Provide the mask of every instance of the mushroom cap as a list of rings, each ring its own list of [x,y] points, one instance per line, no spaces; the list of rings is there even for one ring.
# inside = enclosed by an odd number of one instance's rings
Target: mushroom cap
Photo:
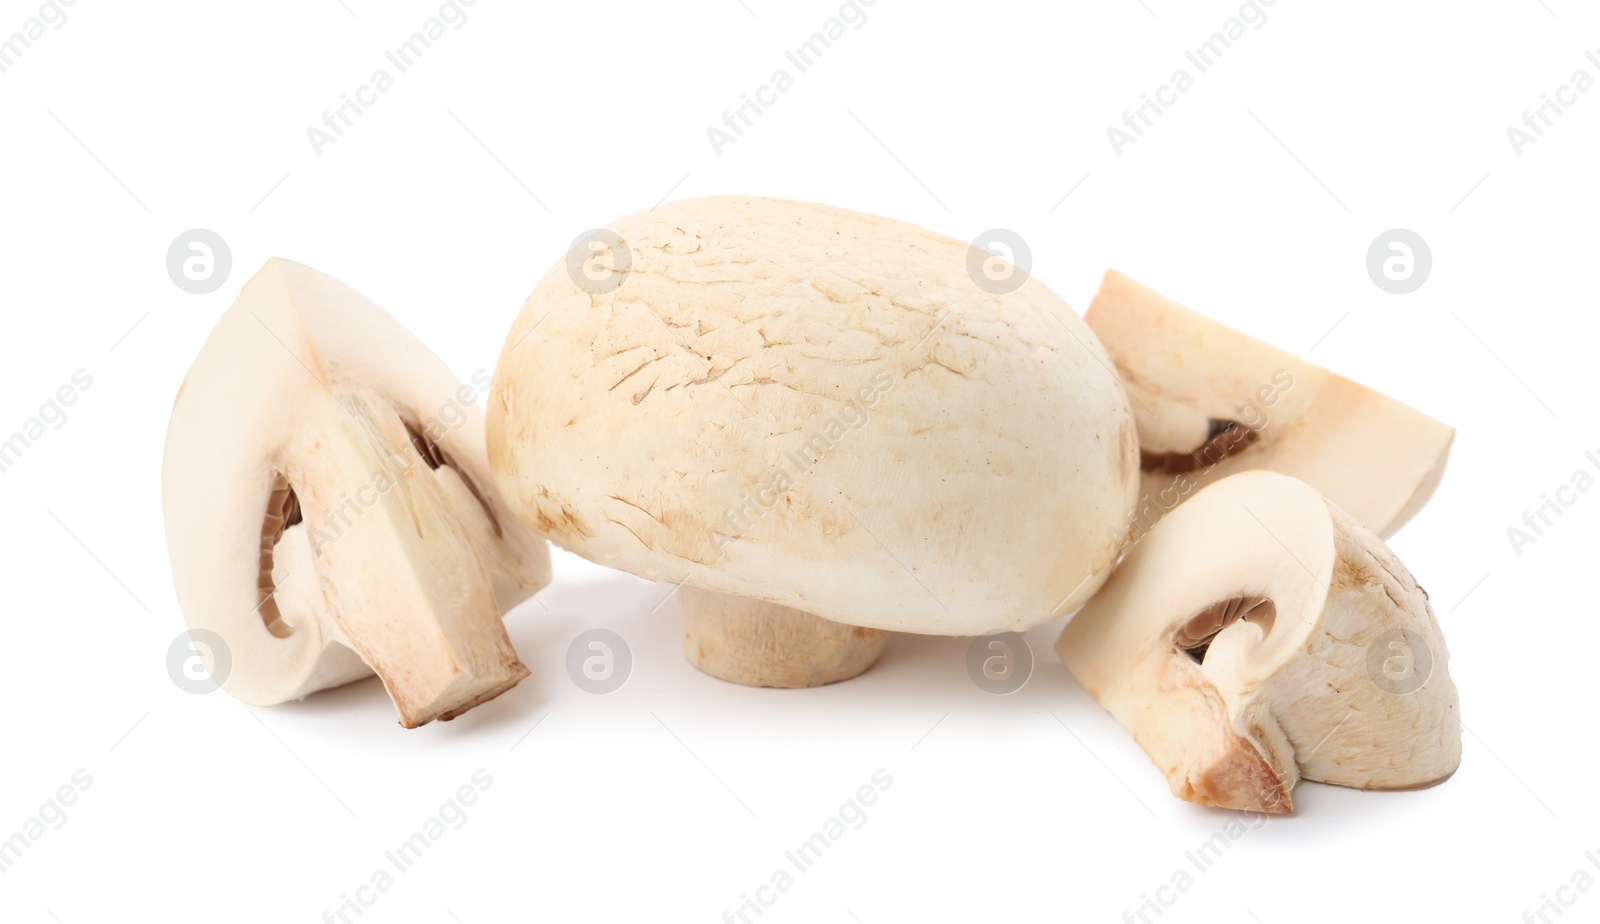
[[[1100,345],[1078,316],[1042,283],[1023,274],[1008,293],[975,282],[970,246],[907,223],[815,204],[750,197],[719,197],[671,203],[614,221],[613,265],[628,265],[617,286],[590,285],[560,262],[537,285],[506,339],[489,402],[489,456],[502,497],[550,539],[589,559],[630,572],[775,603],[847,624],[900,631],[965,635],[1024,629],[1075,609],[1103,580],[1124,538],[1137,486],[1137,442],[1127,400]]]
[[[349,638],[350,620],[380,619],[388,598],[434,594],[435,613],[446,613],[452,593],[505,611],[550,582],[549,548],[494,498],[483,446],[483,416],[470,389],[393,317],[338,280],[293,261],[272,258],[246,285],[211,333],[175,398],[163,459],[163,510],[175,587],[187,625],[220,633],[232,661],[222,687],[248,703],[268,706],[369,675],[374,671],[356,652],[363,640]],[[297,525],[263,519],[283,510],[283,488],[296,492],[305,518]],[[417,439],[424,432],[437,467],[399,458]],[[281,529],[271,560],[274,594],[263,596],[263,550]],[[438,522],[393,522],[403,512],[437,515]],[[319,542],[318,529],[324,537],[349,529],[352,538]],[[393,632],[401,632],[400,617],[389,611]]]
[[[1112,269],[1086,312],[1085,321],[1099,336],[1131,392],[1144,463],[1140,519],[1154,519],[1163,513],[1177,473],[1185,475],[1191,489],[1245,470],[1266,469],[1301,478],[1382,538],[1391,536],[1424,506],[1440,483],[1455,433],[1453,428],[1396,400],[1226,326],[1176,302]],[[1239,425],[1234,446],[1211,438],[1218,423]]]
[[[1448,651],[1424,590],[1379,538],[1302,481],[1268,471],[1250,471],[1210,484],[1156,525],[1128,554],[1101,592],[1069,622],[1056,647],[1064,662],[1090,693],[1135,735],[1180,798],[1213,806],[1284,813],[1291,807],[1290,791],[1299,778],[1370,789],[1404,788],[1438,781],[1453,772],[1461,756],[1457,692],[1446,670]]]

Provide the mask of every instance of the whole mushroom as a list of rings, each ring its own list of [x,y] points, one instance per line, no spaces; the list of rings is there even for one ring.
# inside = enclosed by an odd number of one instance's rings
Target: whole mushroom
[[[749,197],[719,197],[676,202],[623,218],[584,239],[546,274],[526,302],[501,352],[488,410],[489,458],[499,492],[519,515],[558,544],[594,561],[643,576],[686,584],[679,603],[687,656],[707,673],[749,685],[806,686],[852,677],[876,661],[888,631],[964,635],[1019,631],[1074,610],[1096,590],[1115,561],[1137,491],[1138,445],[1127,399],[1095,337],[1072,310],[1043,284],[1005,263],[1006,285],[973,271],[973,247],[913,225],[822,205]]]

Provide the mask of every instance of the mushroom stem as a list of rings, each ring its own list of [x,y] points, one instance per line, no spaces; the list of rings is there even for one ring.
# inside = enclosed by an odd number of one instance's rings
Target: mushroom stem
[[[302,480],[299,498],[310,533],[311,559],[328,617],[345,642],[379,675],[395,704],[402,724],[409,729],[436,719],[449,719],[506,691],[530,673],[511,646],[480,545],[454,509],[462,499],[452,495],[416,451],[394,406],[370,395],[349,394],[338,404],[326,399],[309,415],[301,438],[316,448],[325,476]]]
[[[788,688],[815,687],[855,677],[868,669],[883,655],[889,632],[834,622],[803,611],[763,601],[718,593],[683,585],[678,594],[679,616],[686,657],[698,670],[720,679],[748,686]]]

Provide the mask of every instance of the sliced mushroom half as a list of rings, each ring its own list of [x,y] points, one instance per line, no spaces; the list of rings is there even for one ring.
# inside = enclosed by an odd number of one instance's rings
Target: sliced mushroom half
[[[1084,318],[1109,353],[1129,392],[1141,447],[1142,495],[1133,532],[1148,527],[1203,485],[1243,470],[1266,469],[1303,479],[1383,538],[1392,535],[1423,507],[1440,483],[1454,436],[1454,429],[1400,402],[1216,322],[1115,271],[1109,271]]]
[[[510,643],[500,616],[550,582],[549,547],[496,497],[485,455],[482,413],[475,403],[477,391],[462,384],[434,354],[382,309],[338,281],[297,263],[274,258],[250,281],[210,335],[177,396],[168,432],[163,468],[163,500],[168,544],[179,603],[190,628],[217,632],[227,647],[232,669],[217,681],[234,696],[255,706],[282,703],[377,672],[407,727],[453,717],[511,687],[528,673]]]
[[[1056,646],[1063,661],[1089,692],[1131,732],[1182,800],[1233,809],[1280,813],[1291,811],[1291,790],[1302,779],[1366,789],[1398,789],[1434,783],[1450,775],[1460,762],[1461,734],[1456,690],[1446,671],[1447,648],[1424,591],[1382,541],[1302,481],[1260,470],[1238,474],[1209,486],[1159,523],[1127,556],[1103,588],[1069,623]]]

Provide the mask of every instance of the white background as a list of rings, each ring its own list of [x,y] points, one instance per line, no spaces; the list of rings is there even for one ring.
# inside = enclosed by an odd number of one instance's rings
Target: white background
[[[881,664],[854,681],[806,692],[745,689],[700,676],[682,659],[668,590],[558,554],[555,584],[507,621],[532,678],[456,722],[403,731],[375,680],[270,710],[177,689],[163,659],[181,627],[164,549],[159,476],[164,427],[179,382],[218,315],[265,258],[288,256],[341,278],[389,309],[464,377],[490,367],[525,294],[579,233],[666,198],[750,192],[820,201],[910,220],[962,240],[1004,226],[1030,242],[1035,273],[1081,311],[1112,266],[1228,323],[1373,386],[1460,428],[1450,470],[1430,506],[1391,543],[1428,590],[1447,635],[1467,733],[1461,771],[1429,791],[1377,795],[1304,783],[1293,815],[1246,834],[1160,921],[1520,920],[1600,850],[1593,774],[1598,493],[1590,492],[1519,556],[1506,533],[1600,448],[1593,405],[1600,92],[1589,91],[1519,158],[1505,132],[1600,50],[1600,16],[1574,0],[1458,4],[1280,1],[1121,158],[1105,135],[1238,8],[1233,2],[971,3],[882,0],[720,158],[705,135],[838,8],[831,2],[528,4],[483,0],[336,143],[316,157],[306,134],[439,7],[430,0],[305,0],[259,5],[80,1],[0,77],[0,280],[5,304],[0,429],[8,435],[79,368],[95,379],[68,416],[0,477],[6,629],[0,661],[9,742],[0,766],[0,838],[11,836],[79,768],[95,782],[0,881],[0,920],[69,924],[133,919],[319,922],[480,767],[495,780],[470,813],[360,919],[364,922],[720,921],[881,767],[895,782],[852,830],[759,920],[825,922],[1124,920],[1232,816],[1178,802],[1129,736],[1088,698],[1050,651],[1059,623],[1029,633],[1039,663],[1027,688],[1007,698],[980,693],[965,675],[966,640],[896,636]],[[623,634],[636,662],[627,685],[606,697],[579,691],[563,669],[568,642],[592,626]],[[1432,246],[1433,274],[1413,295],[1385,295],[1365,273],[1367,245],[1394,226],[1418,231]],[[168,243],[199,226],[231,243],[233,276],[210,295],[183,294],[165,273]],[[0,37],[36,13],[36,0],[2,0]],[[1600,916],[1600,889],[1580,895],[1567,920]]]

